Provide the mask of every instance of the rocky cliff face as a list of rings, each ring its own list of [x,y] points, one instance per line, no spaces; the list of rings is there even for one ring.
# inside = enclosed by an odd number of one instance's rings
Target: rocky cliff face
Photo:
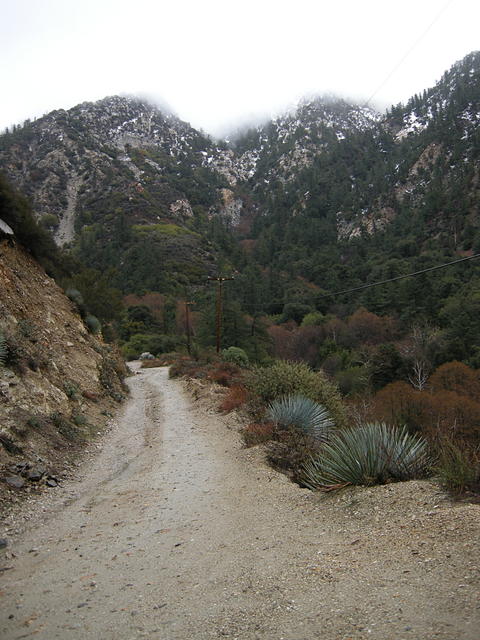
[[[24,479],[32,468],[44,469],[40,476],[44,478],[59,473],[67,460],[71,459],[80,446],[106,427],[109,416],[124,395],[121,378],[125,372],[124,366],[110,346],[88,333],[73,304],[56,284],[23,249],[3,239],[0,243],[0,458],[0,496],[29,481]],[[23,468],[24,476],[19,475]]]

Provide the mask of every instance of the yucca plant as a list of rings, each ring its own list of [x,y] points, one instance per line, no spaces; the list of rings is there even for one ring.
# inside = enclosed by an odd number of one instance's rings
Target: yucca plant
[[[320,454],[305,462],[299,473],[299,480],[310,489],[334,488],[349,485],[366,485],[381,484],[391,481],[407,480],[424,476],[431,461],[427,443],[421,436],[409,434],[406,427],[391,427],[383,423],[370,423],[359,427],[333,433],[329,441],[325,443]]]
[[[287,395],[272,402],[267,409],[268,419],[281,428],[295,428],[307,435],[322,440],[326,439],[327,433],[335,425],[328,410],[322,405],[302,395]]]

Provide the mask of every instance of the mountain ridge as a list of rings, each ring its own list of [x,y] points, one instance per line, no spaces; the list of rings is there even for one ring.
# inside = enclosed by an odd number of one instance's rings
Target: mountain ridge
[[[173,272],[171,292],[196,284],[219,269],[222,243],[231,247],[240,240],[249,250],[251,258],[265,267],[270,259],[265,247],[275,235],[276,255],[297,276],[312,278],[314,256],[338,244],[386,233],[420,234],[420,246],[427,246],[429,233],[447,250],[468,249],[468,235],[480,236],[478,218],[480,55],[475,51],[444,74],[439,84],[381,116],[371,109],[330,98],[304,100],[292,111],[242,133],[230,142],[216,141],[139,98],[111,96],[94,103],[83,103],[67,111],[55,111],[0,138],[0,162],[8,178],[30,198],[41,222],[55,233],[59,244],[71,244],[80,257],[102,271],[114,266],[117,272],[115,284],[128,291],[140,288],[140,280],[127,275],[144,259],[153,273],[155,263],[162,265],[167,277],[146,278],[146,288],[163,290]],[[292,255],[301,248],[309,254],[301,270]],[[458,204],[462,214],[452,212]]]

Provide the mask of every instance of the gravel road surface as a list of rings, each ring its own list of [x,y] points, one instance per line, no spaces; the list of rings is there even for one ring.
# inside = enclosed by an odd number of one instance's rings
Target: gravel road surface
[[[261,449],[244,449],[237,431],[229,427],[229,417],[220,416],[185,391],[185,383],[168,379],[167,369],[144,369],[129,380],[132,395],[98,453],[82,471],[82,477],[58,490],[59,499],[47,504],[25,532],[13,539],[0,565],[0,635],[2,639],[122,640],[126,639],[179,640],[221,638],[284,640],[480,640],[479,556],[479,505],[454,505],[430,482],[412,482],[322,496],[300,489],[263,464]]]

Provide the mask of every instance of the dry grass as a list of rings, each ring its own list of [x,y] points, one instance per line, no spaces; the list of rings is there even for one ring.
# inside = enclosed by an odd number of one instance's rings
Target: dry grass
[[[183,376],[198,379],[203,379],[227,387],[237,386],[241,383],[242,372],[241,368],[236,365],[217,359],[210,362],[204,362],[190,359],[187,357],[182,357],[176,359],[170,368],[170,377],[179,377]]]
[[[451,494],[458,496],[468,494],[480,495],[480,449],[469,446],[464,443],[460,443],[450,438],[444,438],[437,443],[438,457],[438,461],[435,470],[443,487],[448,490]]]
[[[242,432],[242,436],[246,446],[250,447],[267,442],[274,437],[274,427],[273,423],[251,423],[244,428]]]

